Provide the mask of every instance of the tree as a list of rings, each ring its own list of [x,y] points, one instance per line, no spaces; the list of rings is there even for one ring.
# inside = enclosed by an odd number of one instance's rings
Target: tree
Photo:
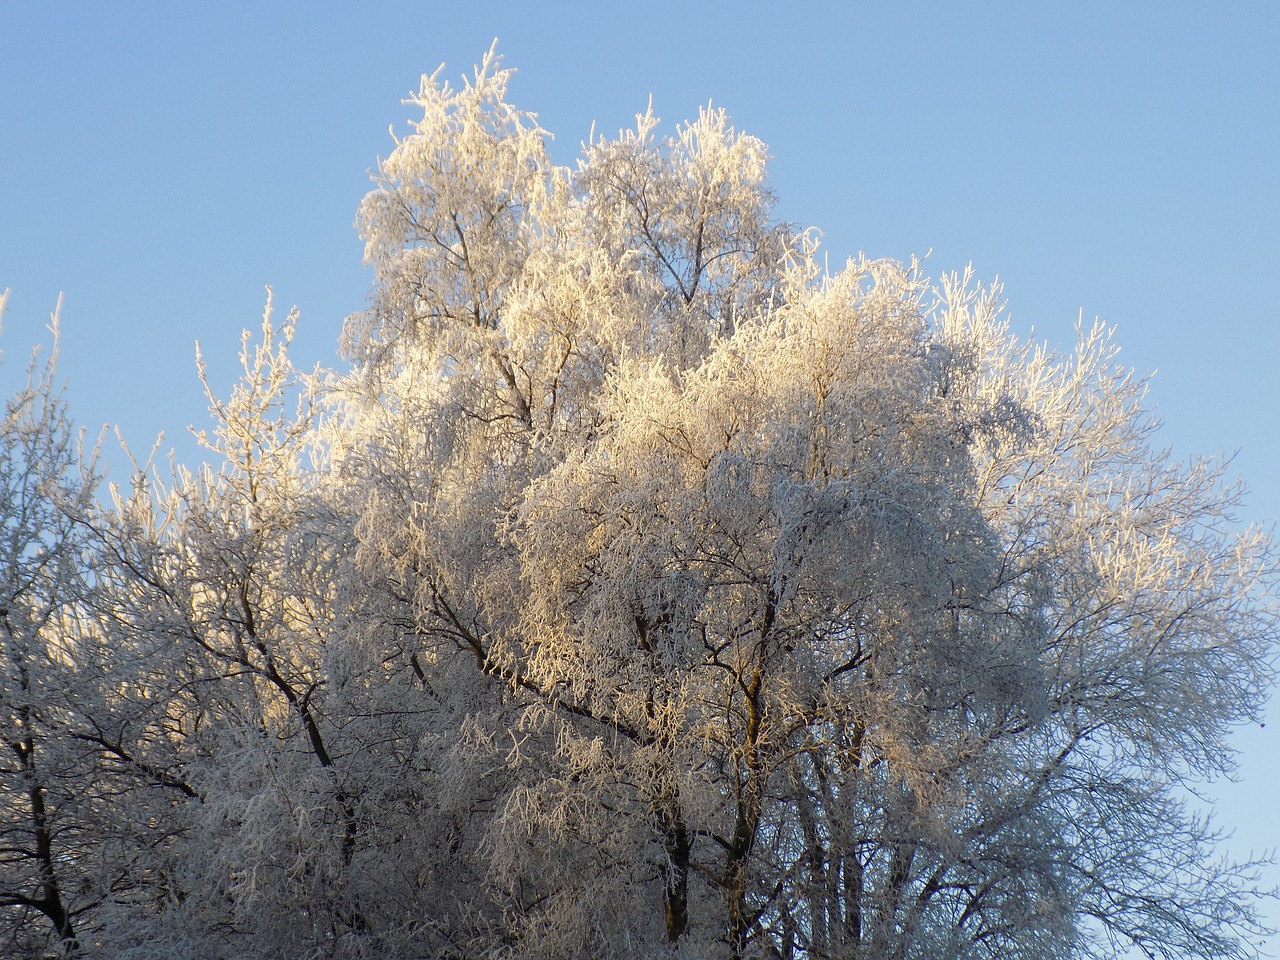
[[[55,345],[45,360],[33,353],[24,383],[0,408],[0,693],[0,915],[5,916],[4,950],[33,956],[50,941],[74,950],[80,916],[96,905],[102,882],[93,869],[96,834],[90,826],[101,811],[102,797],[93,789],[94,757],[70,736],[78,687],[78,607],[87,595],[82,553],[88,540],[79,521],[88,508],[96,483],[93,462],[83,458],[56,378],[57,314],[51,327]],[[0,296],[0,316],[8,295]]]
[[[1109,330],[1095,325],[1066,353],[1017,339],[1003,318],[999,292],[962,275],[931,282],[913,265],[858,258],[828,273],[814,234],[774,220],[764,146],[710,107],[666,137],[650,110],[629,130],[585,144],[576,167],[556,166],[537,120],[506,102],[509,75],[492,52],[459,89],[427,76],[413,101],[423,116],[381,164],[358,218],[376,280],[370,305],[343,332],[349,370],[299,375],[287,355],[296,315],[242,340],[243,378],[224,401],[210,388],[212,465],[161,481],[149,461],[109,505],[93,506],[94,470],[79,463],[50,368],[16,396],[0,437],[0,587],[5,591],[0,903],[14,945],[128,957],[543,958],[657,957],[900,960],[1108,956],[1129,947],[1153,957],[1249,957],[1259,934],[1248,864],[1214,863],[1216,833],[1179,801],[1181,786],[1231,769],[1230,728],[1256,718],[1273,675],[1277,567],[1271,538],[1231,519],[1242,492],[1213,461],[1180,462],[1158,447],[1141,380],[1119,364]]]
[[[317,437],[318,384],[295,370],[286,355],[298,315],[276,324],[269,299],[257,341],[245,330],[240,355],[244,375],[225,400],[205,381],[214,427],[198,434],[215,461],[197,474],[179,468],[163,483],[148,464],[140,466],[129,496],[117,493],[114,509],[105,519],[98,581],[103,628],[133,649],[147,682],[150,724],[134,723],[138,751],[187,791],[170,816],[161,819],[175,835],[158,897],[128,918],[130,957],[304,956],[321,949],[329,956],[429,956],[429,900],[418,879],[430,866],[422,839],[423,782],[415,747],[424,734],[418,681],[407,664],[390,666],[362,633],[360,584],[351,567],[354,542],[350,513],[331,485]]]
[[[92,955],[124,942],[136,915],[155,909],[172,892],[169,851],[178,828],[173,797],[195,796],[166,745],[166,732],[156,718],[155,692],[161,673],[130,636],[113,629],[109,608],[104,602],[105,545],[97,496],[100,485],[96,448],[87,450],[69,415],[57,371],[60,320],[56,311],[51,326],[52,348],[46,357],[33,350],[24,383],[5,400],[0,417],[0,765],[0,941],[6,956]]]
[[[1275,563],[1269,538],[1230,521],[1239,493],[1210,462],[1182,464],[1155,448],[1141,382],[1118,366],[1108,332],[1092,328],[1069,355],[1017,342],[1001,319],[997,294],[957,277],[931,286],[912,268],[861,260],[826,276],[809,235],[772,222],[762,146],[711,109],[663,140],[650,113],[632,131],[590,143],[576,169],[554,167],[535,119],[506,104],[507,74],[492,55],[459,91],[428,77],[415,100],[424,117],[383,163],[360,220],[376,279],[372,308],[351,320],[336,469],[354,495],[362,573],[384,598],[383,628],[451,709],[472,749],[433,756],[432,776],[469,796],[473,827],[452,854],[468,878],[469,940],[538,957],[657,953],[665,940],[687,956],[928,957],[1107,955],[1121,942],[1155,955],[1241,956],[1256,923],[1238,868],[1208,866],[1214,834],[1177,802],[1177,783],[1230,769],[1226,730],[1257,715],[1270,674]]]

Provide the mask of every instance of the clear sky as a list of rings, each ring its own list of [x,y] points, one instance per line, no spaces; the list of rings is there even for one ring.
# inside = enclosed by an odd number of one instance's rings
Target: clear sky
[[[468,72],[494,39],[517,75],[509,94],[555,135],[554,156],[570,163],[592,127],[616,132],[649,102],[671,124],[712,100],[770,146],[779,217],[822,229],[833,265],[858,252],[901,259],[923,254],[932,275],[973,264],[980,278],[1002,279],[1016,329],[1066,343],[1080,314],[1115,324],[1128,364],[1156,374],[1151,396],[1177,454],[1238,452],[1233,465],[1254,491],[1241,518],[1269,524],[1280,518],[1280,374],[1280,299],[1280,3],[1256,0],[1217,5],[1185,2],[942,2],[676,3],[388,2],[42,3],[0,0],[0,289],[10,288],[0,393],[9,393],[62,290],[63,360],[75,416],[92,429],[109,422],[144,452],[159,431],[188,463],[198,455],[185,427],[204,424],[204,399],[193,371],[193,341],[201,340],[216,385],[232,382],[240,329],[257,324],[268,283],[282,307],[300,307],[299,361],[333,363],[342,317],[362,307],[370,280],[351,221],[372,167],[413,113],[399,101],[443,61],[449,77]],[[1273,704],[1269,725],[1240,734],[1242,783],[1209,786],[1237,854],[1280,845],[1280,704]]]

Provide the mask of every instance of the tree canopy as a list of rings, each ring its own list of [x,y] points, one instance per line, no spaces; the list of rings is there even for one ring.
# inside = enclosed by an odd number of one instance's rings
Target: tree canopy
[[[0,944],[12,956],[526,958],[674,957],[902,960],[1098,956],[1133,947],[1149,957],[1250,957],[1259,938],[1251,866],[1218,860],[1216,830],[1183,801],[1182,785],[1232,770],[1231,727],[1257,718],[1274,669],[1276,557],[1269,535],[1233,521],[1242,491],[1213,460],[1180,461],[1160,447],[1143,380],[1121,364],[1109,329],[1085,326],[1068,352],[1017,338],[1003,315],[1000,292],[964,275],[930,281],[918,266],[862,258],[825,270],[815,233],[774,219],[764,145],[712,108],[667,134],[650,111],[632,129],[585,143],[575,167],[554,164],[537,118],[507,103],[509,73],[492,53],[458,89],[431,75],[412,99],[422,116],[380,164],[357,220],[376,279],[367,309],[347,319],[341,369],[297,372],[287,356],[296,315],[243,337],[243,379],[225,400],[210,389],[209,465],[194,471],[139,464],[131,483],[101,492],[95,458],[79,447],[50,363],[37,363],[0,420]]]

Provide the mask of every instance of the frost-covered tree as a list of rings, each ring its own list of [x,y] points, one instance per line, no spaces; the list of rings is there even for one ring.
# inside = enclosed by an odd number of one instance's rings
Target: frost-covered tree
[[[326,686],[328,623],[341,613],[341,600],[330,587],[335,544],[319,536],[309,490],[312,476],[302,461],[311,428],[313,403],[305,393],[294,410],[289,407],[297,377],[285,355],[296,317],[277,327],[268,302],[259,343],[246,330],[241,349],[244,377],[224,402],[207,386],[215,429],[198,434],[215,461],[197,473],[180,468],[163,484],[149,465],[139,470],[129,494],[119,493],[104,525],[99,587],[104,627],[130,643],[147,682],[136,698],[149,719],[136,725],[150,755],[160,754],[186,790],[186,801],[173,817],[182,839],[173,851],[168,902],[150,917],[134,916],[135,934],[166,955],[233,956],[251,936],[298,955],[326,937],[325,923],[349,907],[332,905],[355,827],[356,800],[340,772]],[[287,921],[276,907],[281,896],[289,905]]]
[[[15,956],[40,956],[46,947],[74,950],[82,915],[98,906],[108,883],[100,864],[103,838],[96,821],[104,815],[107,800],[95,784],[96,754],[76,738],[78,700],[90,692],[81,682],[82,662],[80,607],[86,595],[86,532],[80,521],[87,513],[96,483],[92,459],[82,455],[78,436],[68,416],[56,372],[57,315],[50,326],[55,345],[45,358],[33,352],[24,380],[0,406],[0,886],[0,952]],[[0,300],[2,316],[7,292]]]
[[[194,795],[172,750],[172,736],[157,715],[155,692],[169,682],[137,636],[116,629],[106,597],[111,551],[103,536],[103,511],[95,501],[100,486],[95,450],[86,448],[69,415],[57,371],[59,326],[56,312],[51,325],[52,347],[46,356],[34,351],[22,381],[0,410],[0,717],[0,954],[17,957],[105,955],[129,940],[124,932],[135,917],[161,909],[173,896],[171,847],[182,826],[176,812],[182,801]]]
[[[1108,956],[1130,947],[1153,957],[1249,957],[1258,934],[1248,866],[1217,862],[1213,828],[1180,802],[1182,784],[1231,770],[1230,728],[1257,716],[1273,670],[1276,570],[1272,541],[1231,519],[1241,493],[1212,461],[1179,462],[1158,447],[1141,380],[1121,366],[1106,328],[1084,329],[1069,352],[1019,341],[1003,318],[998,293],[961,276],[930,283],[917,267],[860,258],[827,272],[813,234],[775,220],[764,146],[710,107],[666,136],[651,111],[615,137],[593,138],[573,167],[556,166],[537,120],[506,102],[509,74],[492,54],[459,89],[428,76],[412,101],[422,116],[380,165],[358,220],[376,278],[369,308],[346,323],[346,371],[300,376],[286,355],[295,317],[242,341],[243,378],[224,401],[211,388],[210,466],[161,479],[148,463],[110,505],[91,508],[92,470],[78,473],[62,408],[38,376],[4,426],[5,636],[0,901],[11,940],[121,957],[550,958],[663,957],[900,960]]]
[[[197,474],[180,468],[162,482],[147,464],[105,517],[98,580],[101,627],[130,646],[148,687],[134,697],[149,719],[131,725],[144,753],[187,791],[165,822],[174,833],[156,897],[120,921],[131,957],[352,956],[432,956],[428,893],[419,876],[437,867],[423,843],[425,788],[416,750],[425,728],[419,678],[407,663],[387,662],[362,625],[365,592],[354,569],[353,513],[330,481],[316,427],[319,382],[294,370],[287,355],[297,315],[277,325],[269,302],[257,341],[246,330],[242,344],[243,376],[225,401],[207,384],[214,429],[198,434],[214,461]]]
[[[1019,343],[1000,319],[996,295],[959,278],[935,286],[896,264],[856,261],[828,276],[808,235],[772,221],[763,146],[711,109],[664,139],[649,113],[630,131],[588,143],[575,169],[553,166],[537,121],[506,103],[507,74],[492,57],[458,91],[428,77],[414,100],[423,117],[383,163],[359,217],[376,280],[372,307],[349,323],[350,378],[336,390],[345,417],[333,440],[335,473],[353,495],[361,577],[382,598],[381,640],[420,675],[425,695],[449,722],[424,742],[436,810],[468,810],[447,851],[461,882],[440,892],[441,922],[480,953],[559,957],[637,956],[943,957],[1107,955],[1121,942],[1160,955],[1234,956],[1245,950],[1254,917],[1239,873],[1212,865],[1212,832],[1176,801],[1179,781],[1228,769],[1227,729],[1257,713],[1270,671],[1275,566],[1267,537],[1231,524],[1237,492],[1211,463],[1180,464],[1154,446],[1141,383],[1118,365],[1106,331],[1087,331],[1069,355]]]

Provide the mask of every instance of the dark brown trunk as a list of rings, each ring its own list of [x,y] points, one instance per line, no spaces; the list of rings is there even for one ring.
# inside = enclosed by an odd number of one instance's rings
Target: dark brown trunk
[[[675,942],[688,930],[688,887],[689,867],[692,844],[688,829],[678,816],[668,827],[666,833],[666,849],[668,860],[666,871],[666,887],[664,893],[664,908],[668,941]]]
[[[76,948],[76,939],[71,918],[63,900],[56,872],[51,829],[49,824],[43,789],[32,768],[32,756],[33,744],[28,739],[24,756],[29,784],[28,793],[41,889],[36,902],[38,909],[51,921],[68,954]]]

